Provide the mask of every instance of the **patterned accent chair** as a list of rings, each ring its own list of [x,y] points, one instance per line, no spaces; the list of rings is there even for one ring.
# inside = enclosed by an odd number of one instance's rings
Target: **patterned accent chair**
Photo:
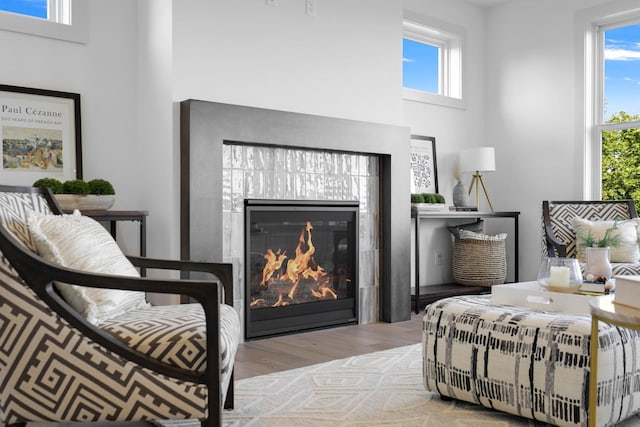
[[[223,407],[233,407],[233,364],[240,336],[239,317],[232,307],[233,295],[231,265],[202,262],[165,261],[130,257],[131,263],[138,267],[197,272],[199,278],[214,275],[214,279],[176,280],[133,277],[85,272],[48,261],[35,253],[37,246],[25,217],[34,212],[50,215],[62,213],[50,191],[31,188],[0,186],[0,376],[0,423],[7,425],[23,425],[28,422],[73,422],[199,419],[203,426],[221,426]],[[54,282],[81,286],[85,289],[100,289],[177,294],[191,298],[198,303],[136,308],[96,325],[81,315],[60,295]]]
[[[638,217],[633,200],[617,200],[613,201],[542,201],[543,229],[543,245],[542,253],[543,257],[576,257],[577,252],[576,241],[576,234],[572,222],[573,218],[580,217],[592,221],[617,220],[624,220]],[[640,263],[618,263],[612,262],[613,275],[640,275]],[[584,263],[582,267],[584,272]]]

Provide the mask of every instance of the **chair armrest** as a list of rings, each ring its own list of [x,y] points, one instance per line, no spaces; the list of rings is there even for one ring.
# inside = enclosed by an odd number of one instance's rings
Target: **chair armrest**
[[[0,252],[6,257],[25,283],[55,312],[89,339],[124,358],[141,366],[171,377],[202,384],[210,384],[212,376],[218,378],[218,374],[208,368],[202,373],[168,365],[141,353],[133,349],[89,322],[67,303],[54,288],[54,281],[88,287],[185,295],[193,298],[202,305],[206,318],[207,367],[220,367],[220,345],[219,341],[220,319],[219,281],[191,280],[172,280],[110,275],[85,272],[64,267],[50,262],[33,253],[16,240],[5,227],[0,226]]]
[[[547,254],[549,257],[553,257],[557,255],[559,257],[565,257],[567,252],[567,245],[557,239],[554,234],[551,226],[544,226],[546,240]]]
[[[232,265],[227,263],[202,262],[185,260],[174,260],[158,259],[134,256],[127,256],[130,262],[137,267],[188,272],[202,272],[210,274],[214,276],[221,282],[224,295],[222,299],[226,305],[233,305],[233,280]]]

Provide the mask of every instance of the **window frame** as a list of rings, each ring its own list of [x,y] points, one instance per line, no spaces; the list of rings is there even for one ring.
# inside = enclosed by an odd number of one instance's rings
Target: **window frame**
[[[583,196],[585,200],[600,200],[602,196],[602,132],[627,129],[640,127],[640,121],[636,121],[620,123],[606,123],[604,112],[605,99],[604,76],[604,55],[605,45],[604,32],[608,29],[620,27],[640,22],[640,9],[630,1],[619,1],[617,11],[610,8],[597,7],[582,12],[577,15],[578,22],[582,21],[583,25],[576,26],[580,32],[578,39],[583,51],[582,82],[582,89],[583,99],[577,98],[578,105],[582,101],[584,106],[583,117],[576,122],[582,127],[577,130],[579,135],[583,135],[584,164],[583,179]]]
[[[61,40],[79,43],[86,43],[88,38],[87,9],[87,2],[84,0],[48,0],[48,18],[46,19],[0,10],[0,30],[4,30],[14,32]]]
[[[439,47],[438,80],[438,94],[409,88],[402,86],[403,99],[408,100],[462,109],[466,109],[466,99],[464,95],[465,79],[466,75],[465,68],[466,63],[465,59],[466,33],[462,28],[453,25],[428,18],[405,12],[402,24],[403,32],[403,37],[417,42]]]

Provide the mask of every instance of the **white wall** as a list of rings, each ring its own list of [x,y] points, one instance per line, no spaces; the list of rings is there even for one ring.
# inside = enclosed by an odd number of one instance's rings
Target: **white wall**
[[[190,0],[173,2],[174,60],[174,100],[179,101],[190,98],[376,122],[399,124],[403,122],[399,83],[401,78],[401,6],[397,3],[384,0],[317,0],[317,16],[305,15],[304,2],[297,0],[278,0],[277,7],[267,6],[263,0]]]
[[[81,97],[81,109],[84,179],[104,178],[112,181],[117,193],[117,200],[114,209],[145,209],[149,207],[138,199],[141,187],[139,179],[144,176],[146,165],[139,161],[137,138],[138,129],[137,114],[138,99],[137,94],[136,58],[137,54],[136,36],[137,16],[135,3],[126,0],[92,1],[88,4],[89,33],[86,45],[0,30],[0,42],[4,59],[0,68],[0,81],[4,84],[79,93]],[[122,242],[128,250],[135,253],[138,249],[137,239],[127,239],[123,237]]]
[[[520,210],[521,250],[520,254],[521,280],[535,280],[541,256],[541,200],[581,200],[583,193],[584,152],[580,135],[576,135],[576,109],[583,109],[582,105],[576,105],[576,82],[582,78],[575,64],[579,61],[576,34],[576,13],[581,9],[608,2],[605,0],[513,0],[507,4],[488,10],[486,25],[486,142],[496,147],[497,172],[486,175],[497,210]]]
[[[466,101],[466,109],[457,109],[411,101],[403,101],[403,116],[404,124],[410,127],[413,134],[432,136],[436,137],[436,150],[438,173],[439,191],[451,206],[453,188],[456,183],[453,172],[460,151],[465,148],[485,145],[485,115],[484,111],[485,95],[484,85],[485,79],[485,45],[484,40],[485,26],[483,9],[460,0],[449,1],[435,0],[404,0],[404,9],[414,15],[422,16],[462,28],[466,32],[465,67],[466,74],[463,84],[463,95]],[[420,281],[421,285],[435,284],[452,281],[451,268],[451,236],[445,226],[457,221],[422,221],[421,226],[421,240]],[[443,260],[441,265],[436,264],[435,252],[441,253]],[[468,187],[471,177],[463,174],[463,181]]]
[[[543,199],[572,199],[582,197],[582,153],[575,130],[576,66],[575,12],[608,0],[515,0],[485,11],[462,0],[405,0],[398,2],[383,0],[317,0],[317,16],[307,16],[300,0],[278,0],[278,7],[268,7],[263,0],[88,0],[90,38],[86,45],[0,31],[4,60],[0,72],[1,83],[81,93],[85,178],[102,177],[112,180],[118,193],[116,209],[149,209],[148,227],[149,255],[174,257],[179,254],[178,125],[177,102],[191,98],[409,126],[414,133],[436,136],[441,194],[450,199],[454,182],[452,170],[458,151],[467,146],[495,145],[498,171],[485,176],[496,210],[521,210],[521,279],[535,279],[540,250],[540,204]],[[467,29],[467,109],[461,110],[401,100],[401,21],[404,8]],[[449,235],[438,227],[432,244],[445,250]],[[124,250],[137,251],[136,238],[123,237]],[[449,273],[443,268],[425,280],[437,283]],[[135,234],[135,226],[122,228]]]

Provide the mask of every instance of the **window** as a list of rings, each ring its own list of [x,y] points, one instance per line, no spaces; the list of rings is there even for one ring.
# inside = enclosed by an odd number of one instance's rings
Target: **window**
[[[403,22],[403,53],[402,62],[403,98],[410,100],[460,108],[464,108],[462,92],[463,70],[463,50],[464,32],[448,24],[431,22],[422,17],[407,17]],[[426,24],[420,24],[416,22],[429,22]]]
[[[77,1],[71,0],[0,0],[0,29],[46,37],[82,43],[86,42],[87,34],[86,9],[86,1],[82,0]]]
[[[591,197],[605,200],[622,199],[632,199],[640,202],[640,42],[640,15],[636,10],[635,14],[617,14],[614,19],[595,20],[592,24],[593,51],[591,56],[593,100],[588,100],[587,104],[591,104],[591,119],[586,121],[593,124],[591,131],[587,130],[587,135],[592,162]]]

